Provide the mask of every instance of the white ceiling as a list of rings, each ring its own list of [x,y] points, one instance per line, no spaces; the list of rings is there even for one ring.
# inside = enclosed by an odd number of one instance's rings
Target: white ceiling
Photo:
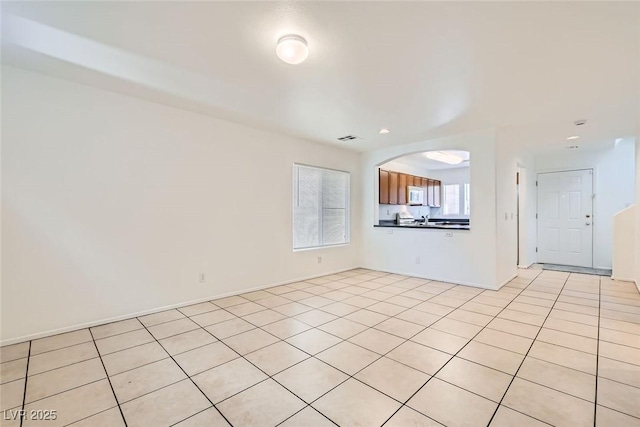
[[[412,167],[415,167],[427,170],[436,170],[455,169],[469,167],[470,165],[470,153],[466,151],[456,150],[442,150],[444,151],[458,156],[464,159],[465,161],[456,165],[449,164],[430,159],[425,156],[426,152],[409,154],[392,160],[392,163],[397,163]]]
[[[521,143],[533,146],[557,144],[576,131],[571,123],[578,118],[590,120],[581,130],[580,144],[596,144],[634,134],[638,113],[640,41],[640,2],[154,2],[3,2],[3,62],[91,85],[247,124],[364,151],[487,128],[504,128]],[[286,33],[297,33],[307,38],[311,54],[305,63],[294,67],[278,60],[274,53],[276,40]],[[351,133],[362,138],[356,142],[338,142],[335,138]],[[377,133],[382,126],[393,130],[388,136]]]

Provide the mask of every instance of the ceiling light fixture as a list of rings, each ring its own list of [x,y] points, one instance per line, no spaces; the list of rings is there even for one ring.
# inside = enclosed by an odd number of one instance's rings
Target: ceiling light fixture
[[[302,37],[297,35],[285,35],[278,40],[276,49],[276,53],[279,58],[286,63],[294,65],[301,63],[308,57],[309,51],[306,40]]]
[[[565,139],[570,140],[576,140],[580,138],[579,136],[575,135],[568,137]]]
[[[456,165],[461,163],[465,160],[461,157],[447,152],[439,151],[425,152],[425,156],[430,159],[449,164]]]
[[[391,133],[389,132],[391,131],[387,128],[383,128],[379,130],[379,134],[384,135]]]

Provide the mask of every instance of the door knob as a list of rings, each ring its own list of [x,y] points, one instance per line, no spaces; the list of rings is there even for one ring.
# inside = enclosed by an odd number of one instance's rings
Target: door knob
[[[586,214],[586,218],[590,218],[592,216],[590,214]]]
[[[588,225],[592,225],[591,224],[590,222],[586,222],[587,227]]]

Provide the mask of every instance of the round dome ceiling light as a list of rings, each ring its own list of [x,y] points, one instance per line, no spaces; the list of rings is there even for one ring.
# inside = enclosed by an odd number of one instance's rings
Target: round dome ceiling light
[[[308,57],[309,51],[306,40],[302,37],[297,35],[285,35],[278,40],[276,49],[276,53],[279,58],[286,63],[294,65],[301,63]]]
[[[391,133],[389,132],[391,131],[387,128],[383,128],[379,130],[379,134],[384,135]]]

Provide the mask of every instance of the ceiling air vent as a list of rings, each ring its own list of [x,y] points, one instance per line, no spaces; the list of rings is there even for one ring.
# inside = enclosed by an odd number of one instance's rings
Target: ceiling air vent
[[[361,138],[354,135],[347,135],[342,137],[336,138],[340,141],[352,141],[357,139],[361,139]]]

